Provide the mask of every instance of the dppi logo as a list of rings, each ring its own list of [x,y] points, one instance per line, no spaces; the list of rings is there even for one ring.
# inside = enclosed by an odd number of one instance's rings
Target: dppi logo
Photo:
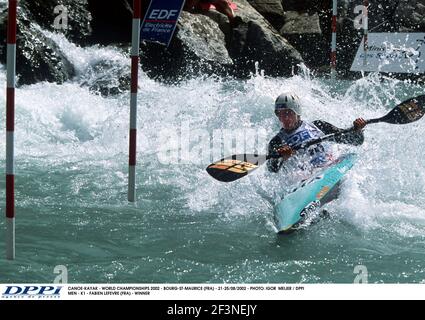
[[[2,298],[60,298],[60,292],[62,288],[61,286],[7,286],[5,291],[2,294]]]

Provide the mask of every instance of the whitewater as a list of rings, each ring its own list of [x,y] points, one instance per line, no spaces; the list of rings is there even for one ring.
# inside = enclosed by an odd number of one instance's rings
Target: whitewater
[[[359,154],[359,160],[347,176],[340,198],[327,206],[331,216],[289,236],[276,236],[273,220],[273,195],[285,187],[285,173],[275,175],[267,172],[264,166],[251,175],[236,182],[225,184],[213,180],[204,168],[218,156],[236,153],[265,153],[267,143],[280,128],[273,111],[275,97],[283,91],[292,90],[302,99],[304,120],[322,119],[342,128],[351,126],[354,119],[361,116],[366,119],[380,117],[400,102],[425,92],[422,86],[369,73],[359,80],[339,80],[335,82],[316,76],[300,65],[300,73],[289,78],[270,78],[253,65],[253,75],[246,81],[217,77],[195,78],[172,85],[152,81],[140,70],[138,101],[137,203],[127,202],[129,91],[108,98],[89,90],[89,85],[101,77],[114,81],[114,69],[99,70],[92,67],[102,60],[125,66],[131,63],[127,53],[115,47],[78,47],[61,36],[45,32],[58,43],[77,70],[77,76],[66,84],[41,83],[19,87],[16,92],[15,159],[16,181],[16,261],[5,260],[5,242],[0,240],[0,283],[50,283],[55,279],[54,268],[59,265],[67,266],[70,283],[354,283],[356,266],[366,266],[370,283],[420,283],[425,281],[425,164],[423,157],[424,119],[408,125],[373,124],[365,128],[365,142],[361,147],[334,146],[338,152],[350,151]],[[0,168],[5,169],[5,108],[0,108]],[[5,178],[0,180],[0,239],[5,239]],[[5,106],[6,72],[4,64],[0,70],[0,103]]]

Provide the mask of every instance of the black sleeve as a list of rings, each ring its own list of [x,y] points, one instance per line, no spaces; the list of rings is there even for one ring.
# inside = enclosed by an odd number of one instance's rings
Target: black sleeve
[[[363,144],[364,140],[363,130],[361,131],[354,131],[340,136],[333,139],[333,141],[337,142],[338,143],[349,144],[357,146]],[[341,129],[327,122],[321,120],[317,120],[312,123],[325,134],[330,134],[340,132],[344,130],[342,129]]]
[[[275,136],[269,143],[268,148],[268,154],[270,155],[277,152],[275,151],[284,145],[283,144],[279,136]],[[282,159],[277,159],[272,158],[267,161],[267,167],[270,172],[278,172],[281,167],[283,162]]]

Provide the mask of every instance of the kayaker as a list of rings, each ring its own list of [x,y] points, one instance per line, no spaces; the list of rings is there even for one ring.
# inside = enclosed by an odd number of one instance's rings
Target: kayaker
[[[325,121],[319,120],[309,123],[301,119],[301,107],[299,99],[294,93],[282,93],[277,98],[275,102],[275,113],[282,125],[282,129],[269,143],[268,150],[268,154],[275,154],[281,157],[269,159],[267,165],[270,172],[277,172],[282,168],[283,164],[295,155],[307,155],[309,164],[315,167],[320,166],[325,164],[333,158],[325,144],[321,144],[313,145],[305,151],[296,151],[293,149],[304,143],[327,134],[336,133],[343,130]],[[355,145],[361,145],[364,141],[363,129],[366,125],[366,121],[362,118],[358,118],[353,123],[355,131],[336,138],[333,141],[340,143]],[[306,163],[299,164],[300,169],[305,169]]]

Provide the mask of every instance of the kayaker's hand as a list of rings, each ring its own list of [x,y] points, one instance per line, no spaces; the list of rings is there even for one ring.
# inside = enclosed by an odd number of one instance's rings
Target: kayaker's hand
[[[360,131],[365,127],[367,123],[366,122],[363,118],[359,118],[357,119],[353,122],[354,130],[356,131]]]
[[[285,161],[289,159],[289,158],[295,154],[295,152],[290,146],[286,145],[285,145],[276,150],[280,157],[282,157]]]

